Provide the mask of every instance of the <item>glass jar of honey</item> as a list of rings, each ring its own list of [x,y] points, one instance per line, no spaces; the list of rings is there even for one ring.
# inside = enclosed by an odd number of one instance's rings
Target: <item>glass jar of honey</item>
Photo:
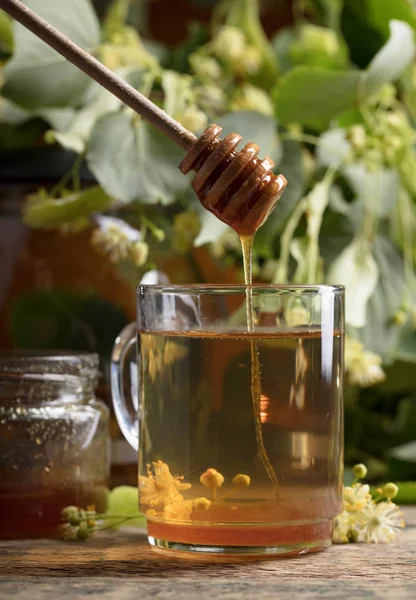
[[[98,512],[105,510],[107,499],[107,479],[109,472],[108,410],[104,403],[96,399],[94,391],[98,377],[98,355],[82,353],[24,353],[0,353],[0,539],[27,538],[55,536],[60,522],[60,511],[67,505],[87,506],[93,504]]]

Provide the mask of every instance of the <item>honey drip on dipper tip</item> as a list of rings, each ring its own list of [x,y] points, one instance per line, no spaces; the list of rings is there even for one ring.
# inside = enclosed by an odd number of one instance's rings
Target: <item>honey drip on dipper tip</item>
[[[181,171],[185,174],[192,170],[197,172],[191,184],[202,205],[239,234],[242,247],[246,290],[247,326],[248,333],[254,333],[254,316],[252,298],[252,251],[254,236],[257,230],[267,219],[288,183],[283,175],[275,176],[272,171],[274,164],[270,158],[257,159],[259,149],[256,144],[247,143],[240,152],[235,150],[242,138],[239,134],[231,133],[222,140],[218,138],[222,128],[211,124],[189,149],[180,166]],[[258,348],[254,340],[251,340],[251,389],[258,454],[271,483],[275,500],[279,500],[279,482],[264,445],[260,409],[261,387],[261,373]]]
[[[257,230],[267,219],[288,183],[283,175],[273,175],[274,162],[269,158],[261,160],[257,157],[259,150],[257,144],[247,143],[241,151],[235,150],[242,138],[239,134],[231,133],[221,140],[218,136],[222,130],[218,125],[210,125],[189,149],[179,168],[185,174],[191,171],[197,171],[191,185],[203,206],[221,220],[230,226],[241,236],[253,236]]]

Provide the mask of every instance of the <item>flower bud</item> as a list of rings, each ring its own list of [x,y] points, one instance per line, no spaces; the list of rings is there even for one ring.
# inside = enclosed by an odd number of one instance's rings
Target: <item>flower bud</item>
[[[211,501],[204,497],[202,497],[194,500],[193,507],[197,510],[208,510],[211,506]]]
[[[353,468],[353,473],[356,479],[362,479],[366,477],[368,471],[366,466],[363,464],[356,464]]]
[[[89,529],[85,523],[82,523],[79,527],[76,533],[76,536],[79,541],[83,541],[87,539],[89,537],[90,533]]]
[[[70,518],[74,516],[78,516],[78,508],[75,506],[68,506],[62,509],[60,514],[61,518],[67,521],[69,521]]]
[[[200,482],[206,487],[212,489],[220,488],[224,482],[224,478],[223,475],[213,468],[209,468],[200,477]]]
[[[75,514],[74,514],[69,517],[68,522],[71,526],[75,527],[80,525],[81,524],[81,520],[79,514],[79,513]]]
[[[203,111],[194,106],[191,106],[176,114],[175,117],[182,125],[188,129],[193,132],[199,132],[203,130],[207,125],[208,121],[207,116]]]
[[[223,26],[219,31],[212,43],[215,54],[220,58],[227,60],[234,60],[238,58],[243,54],[246,44],[245,35],[241,30],[235,27],[227,26]]]
[[[237,474],[233,479],[232,481],[235,486],[241,488],[247,487],[250,485],[251,481],[250,477],[248,475],[242,474]]]
[[[261,89],[251,85],[247,84],[238,88],[232,99],[231,107],[233,111],[247,111],[258,112],[268,116],[272,116],[274,112],[274,107],[269,95]]]
[[[399,489],[397,485],[391,482],[390,482],[384,485],[382,492],[385,497],[389,499],[392,499],[396,497],[398,493]]]
[[[406,322],[408,317],[407,313],[403,310],[398,310],[393,316],[393,320],[394,324],[399,325],[404,325]]]
[[[146,242],[142,241],[137,241],[131,246],[130,251],[130,255],[135,266],[141,267],[146,263],[148,256],[149,248]]]
[[[347,533],[348,541],[352,543],[354,543],[358,542],[359,535],[359,531],[355,529],[349,529]]]
[[[218,62],[213,58],[195,53],[190,56],[189,61],[191,67],[195,74],[204,80],[211,81],[220,79],[221,73],[221,68]]]

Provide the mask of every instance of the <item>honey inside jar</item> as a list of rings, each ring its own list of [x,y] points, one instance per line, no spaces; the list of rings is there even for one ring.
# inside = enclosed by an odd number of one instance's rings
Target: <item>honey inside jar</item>
[[[89,354],[71,354],[7,353],[0,356],[0,539],[51,537],[57,536],[61,510],[68,505],[86,506],[94,504],[98,510],[105,510],[107,502],[108,452],[108,408],[93,395],[98,371],[98,356]]]

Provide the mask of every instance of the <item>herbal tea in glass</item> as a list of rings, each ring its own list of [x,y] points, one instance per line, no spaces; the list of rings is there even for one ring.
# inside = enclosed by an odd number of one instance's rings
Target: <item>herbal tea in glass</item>
[[[150,543],[161,548],[244,555],[302,553],[320,549],[330,544],[333,518],[340,512],[342,473],[342,416],[343,290],[336,287],[232,286],[142,286],[138,294],[138,334],[140,395],[139,420],[139,483],[140,509],[147,517]],[[252,320],[247,328],[247,296],[249,292]]]

